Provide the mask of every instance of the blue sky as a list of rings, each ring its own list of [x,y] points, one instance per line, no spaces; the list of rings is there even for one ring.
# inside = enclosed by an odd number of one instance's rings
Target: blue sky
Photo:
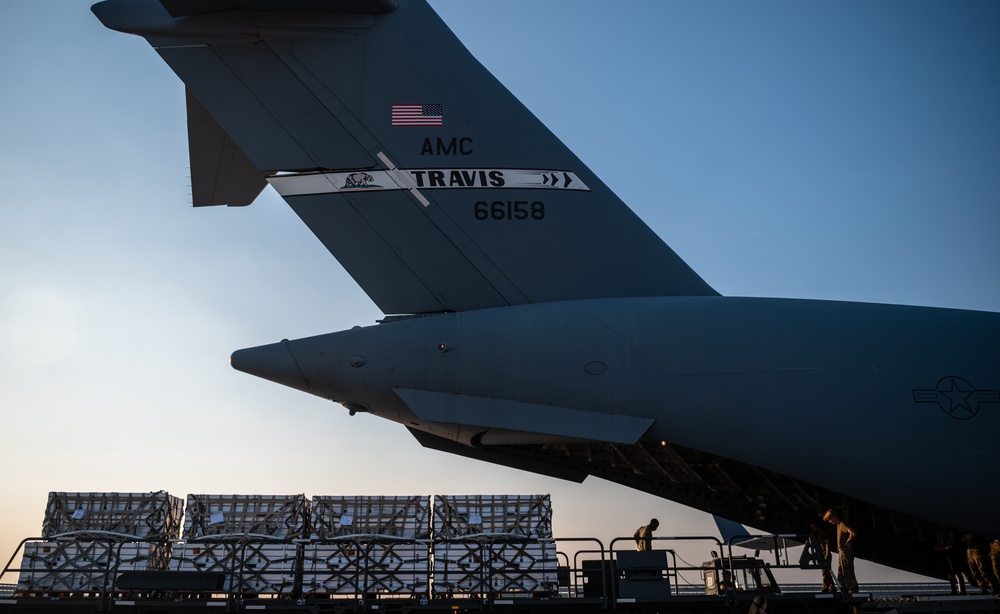
[[[400,427],[234,371],[227,360],[234,349],[373,323],[382,314],[271,189],[243,209],[190,208],[183,86],[143,40],[104,29],[89,11],[89,0],[4,0],[0,5],[0,245],[0,554],[5,560],[20,539],[40,531],[47,491],[150,491],[219,493],[396,494],[552,493],[557,535],[595,535],[608,541],[657,515],[663,534],[715,534],[708,515],[591,478],[580,486],[424,450]],[[832,299],[1000,311],[1000,6],[993,2],[596,2],[432,0],[432,4],[476,56],[708,282],[724,295]]]

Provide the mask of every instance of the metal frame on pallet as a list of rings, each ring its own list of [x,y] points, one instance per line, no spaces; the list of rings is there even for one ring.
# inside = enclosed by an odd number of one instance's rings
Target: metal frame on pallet
[[[243,536],[252,536],[267,539],[291,540],[306,537],[309,529],[310,505],[304,494],[292,495],[240,495],[188,494],[185,511],[183,537],[189,540],[216,537],[225,539]]]
[[[304,552],[308,547],[329,545],[321,541],[301,540],[279,542],[243,539],[209,542],[227,552],[219,558],[230,565],[219,564],[229,579],[230,590],[201,592],[170,590],[127,590],[117,586],[122,570],[113,556],[97,567],[104,574],[106,590],[83,593],[54,593],[40,597],[18,592],[9,598],[0,598],[0,613],[34,611],[170,611],[177,614],[209,610],[232,612],[254,609],[275,609],[338,613],[366,611],[397,612],[470,612],[489,611],[543,614],[555,612],[596,612],[620,609],[639,614],[668,611],[696,611],[708,614],[720,614],[746,608],[755,593],[752,586],[722,595],[706,594],[705,587],[679,590],[676,581],[682,571],[698,571],[701,567],[677,566],[676,559],[668,558],[667,569],[658,570],[653,576],[630,578],[631,582],[672,580],[669,595],[655,598],[629,597],[619,592],[621,580],[628,580],[614,564],[619,554],[631,549],[630,538],[616,538],[608,549],[596,539],[559,539],[559,543],[588,542],[594,545],[590,550],[577,549],[571,566],[565,553],[558,554],[567,564],[560,571],[559,594],[542,597],[532,593],[505,593],[493,590],[503,582],[503,570],[489,563],[490,550],[519,543],[511,538],[486,540],[479,538],[417,543],[429,550],[462,543],[480,548],[480,581],[471,591],[451,594],[435,593],[403,595],[381,590],[378,584],[359,578],[352,581],[352,593],[317,595],[294,589],[269,596],[247,590],[247,580],[264,568],[249,570],[237,568],[237,562],[253,560],[263,546],[285,545],[289,551]],[[775,609],[823,614],[880,613],[886,610],[869,595],[820,595],[813,592],[792,592],[767,595]],[[998,610],[993,599],[943,603],[946,598],[931,597],[931,591],[947,590],[947,585],[919,587],[926,597],[896,598],[890,604],[901,613],[954,612],[993,614]],[[405,544],[406,540],[370,537],[337,541],[338,546],[357,548],[359,560],[374,560],[373,551],[380,546]],[[699,539],[717,548],[722,544],[714,537],[656,537],[654,548],[661,549],[672,541]],[[305,561],[298,557],[294,575],[301,573],[307,587]],[[124,548],[150,540],[119,541],[114,546]],[[775,564],[770,569],[797,568],[797,565]],[[17,551],[2,572],[21,571],[10,568]],[[595,568],[580,564],[592,559],[599,563]],[[598,590],[586,592],[588,579]],[[428,569],[428,579],[433,578],[433,570]],[[46,538],[31,538],[40,543]]]
[[[178,536],[183,514],[183,501],[163,491],[139,493],[93,492],[49,492],[41,537],[24,539],[16,552],[23,552],[16,591],[20,594],[59,595],[106,594],[114,588],[114,575],[119,571],[166,570],[170,556],[170,541]]]
[[[34,609],[60,611],[158,610],[166,607],[178,614],[214,606],[214,611],[281,608],[324,612],[389,611],[398,612],[503,610],[545,613],[556,609],[583,612],[623,609],[642,614],[678,608],[714,614],[745,608],[753,595],[764,592],[783,609],[826,614],[858,613],[871,597],[781,593],[770,575],[771,569],[798,568],[777,556],[773,564],[753,559],[757,571],[724,592],[712,595],[707,566],[679,566],[669,541],[705,540],[713,550],[712,571],[722,564],[734,572],[732,546],[712,537],[654,537],[656,551],[636,553],[630,537],[615,538],[607,549],[596,538],[560,539],[558,543],[589,542],[594,549],[577,549],[572,559],[557,550],[551,531],[551,506],[548,495],[453,495],[430,497],[326,497],[239,495],[189,495],[184,540],[176,539],[181,517],[177,499],[162,492],[137,494],[93,493],[51,493],[43,536],[23,540],[1,573],[20,573],[18,585],[0,596],[0,613]],[[996,613],[995,601],[975,600],[949,611]],[[701,573],[705,586],[681,586],[682,572]],[[941,612],[945,605],[937,604],[910,612]],[[88,530],[58,534],[53,530],[80,527]],[[21,567],[12,568],[13,560],[23,552]]]
[[[225,576],[222,592],[237,594],[291,596],[299,594],[301,585],[301,554],[299,544],[286,541],[237,538],[217,539],[208,538],[174,544],[169,569],[175,572],[219,573]]]
[[[477,596],[526,594],[538,597],[555,597],[558,592],[558,561],[554,539],[528,540],[516,535],[488,535],[434,541],[432,553],[433,563],[433,593],[451,596],[458,594]]]
[[[361,535],[370,535],[414,539],[426,539],[430,537],[430,496],[314,496],[311,501],[311,534],[314,539],[326,540]]]
[[[61,535],[89,532],[139,538],[168,539],[179,537],[183,515],[183,500],[164,491],[140,493],[94,492],[54,492],[49,492],[41,536],[51,538]]]
[[[316,597],[351,596],[427,596],[428,590],[429,541],[382,536],[358,535],[324,540],[311,540],[304,543],[303,594]]]
[[[436,539],[451,539],[477,535],[518,536],[531,539],[544,539],[552,537],[552,511],[550,495],[435,495],[433,503],[433,533]]]
[[[153,541],[131,541],[114,538],[96,539],[92,536],[84,539],[64,539],[29,541],[25,543],[17,590],[23,592],[51,593],[98,592],[110,590],[112,586],[109,576],[110,571],[140,571],[165,569],[170,556],[168,543]]]

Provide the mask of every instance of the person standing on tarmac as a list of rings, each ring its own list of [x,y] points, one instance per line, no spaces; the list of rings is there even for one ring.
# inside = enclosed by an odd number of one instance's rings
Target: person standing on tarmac
[[[972,533],[965,533],[962,540],[966,543],[967,561],[972,580],[980,589],[981,594],[987,594],[991,588],[995,595],[1000,592],[1000,588],[994,580],[991,567],[988,569],[983,560],[986,555],[988,546],[986,541],[979,536]]]
[[[813,521],[810,526],[814,542],[819,554],[822,558],[822,580],[821,593],[831,593],[836,592],[836,587],[831,570],[832,556],[829,531],[817,521]]]
[[[951,595],[966,595],[965,578],[967,567],[965,549],[961,548],[955,532],[951,529],[940,525],[937,531],[935,550],[943,557],[943,566],[947,571],[947,577],[951,587]]]
[[[852,594],[858,592],[859,588],[854,569],[854,555],[852,541],[857,535],[832,509],[828,509],[823,516],[823,520],[832,524],[836,527],[836,543],[838,548],[839,568],[838,578],[845,594]]]
[[[650,520],[649,524],[640,527],[634,532],[634,537],[638,551],[648,551],[652,550],[652,544],[653,532],[658,528],[659,524],[658,519],[654,518]]]

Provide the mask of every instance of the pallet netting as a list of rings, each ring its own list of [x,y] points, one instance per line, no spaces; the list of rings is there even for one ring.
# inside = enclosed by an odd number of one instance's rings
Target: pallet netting
[[[301,551],[299,545],[295,544],[251,541],[232,541],[224,543],[214,542],[191,542],[174,545],[169,567],[171,571],[225,573],[223,592],[286,595],[297,592],[300,582]]]
[[[555,543],[551,541],[497,542],[479,541],[456,543],[435,543],[433,558],[433,593],[451,595],[492,593],[509,595],[526,594],[550,596],[558,591],[558,562]]]
[[[389,543],[340,541],[336,543],[313,543],[304,545],[302,593],[309,595],[369,595],[375,593],[398,595],[425,594],[428,589],[428,547],[426,543],[413,542]]]
[[[49,538],[68,533],[82,532],[114,534],[154,539],[175,539],[179,536],[183,513],[183,501],[163,491],[143,493],[84,492],[50,492],[42,529],[42,537]]]
[[[158,571],[167,569],[170,555],[169,544],[141,542],[107,541],[60,541],[26,542],[18,582],[18,591],[29,592],[86,592],[110,590],[118,574],[125,571]]]
[[[312,500],[311,517],[311,527],[312,537],[320,540],[353,535],[371,535],[388,536],[411,539],[424,539],[430,536],[430,498],[426,496],[314,496]]]
[[[433,529],[435,539],[451,539],[474,535],[493,535],[516,536],[531,539],[546,539],[552,537],[552,514],[550,496],[546,495],[435,495],[433,509]]]
[[[191,540],[206,538],[244,538],[248,536],[259,536],[286,540],[297,539],[308,535],[309,515],[309,502],[304,495],[222,495],[188,494],[184,521],[184,539]]]

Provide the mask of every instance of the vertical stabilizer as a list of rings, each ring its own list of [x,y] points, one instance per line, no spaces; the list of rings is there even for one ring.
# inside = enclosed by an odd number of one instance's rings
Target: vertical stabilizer
[[[229,163],[227,178],[252,184],[246,190],[224,189],[246,201],[264,176],[385,313],[425,313],[588,298],[717,294],[467,51],[424,0],[400,0],[398,10],[380,1],[287,2],[237,2],[227,10],[225,0],[212,0],[213,12],[199,12],[195,3],[172,0],[107,0],[93,9],[108,27],[143,35],[181,78],[201,108],[215,119],[214,141],[222,140],[219,170]]]

